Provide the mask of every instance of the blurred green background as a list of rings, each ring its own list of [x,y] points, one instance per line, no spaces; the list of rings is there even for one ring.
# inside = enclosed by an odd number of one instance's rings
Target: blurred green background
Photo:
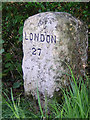
[[[23,52],[22,47],[22,43],[23,37],[22,35],[24,22],[27,18],[38,13],[50,11],[55,12],[66,12],[71,14],[75,17],[81,20],[87,24],[90,29],[89,20],[89,3],[85,2],[84,3],[80,2],[26,2],[4,2],[6,3],[2,3],[2,33],[3,45],[4,51],[2,55],[3,60],[2,69],[2,74],[3,80],[2,78],[3,88],[5,89],[9,89],[11,86],[14,90],[14,93],[17,94],[22,91],[23,91],[23,81],[22,65]],[[19,88],[19,92],[18,90]]]

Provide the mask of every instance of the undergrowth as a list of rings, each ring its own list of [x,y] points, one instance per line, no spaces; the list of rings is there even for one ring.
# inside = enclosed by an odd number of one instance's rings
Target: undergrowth
[[[4,94],[2,108],[2,118],[19,118],[17,119],[26,118],[37,118],[41,119],[48,118],[46,119],[53,118],[51,119],[58,118],[89,118],[89,114],[90,106],[88,99],[88,83],[89,81],[87,75],[84,82],[81,76],[79,79],[79,83],[77,83],[77,80],[76,80],[70,67],[70,66],[66,65],[68,66],[71,73],[70,86],[66,89],[61,89],[63,93],[63,97],[64,99],[62,103],[63,104],[59,104],[56,100],[50,100],[48,104],[47,103],[47,97],[45,97],[45,111],[42,109],[40,100],[38,88],[37,87],[38,104],[38,108],[37,106],[33,101],[27,100],[26,99],[19,96],[16,100],[13,96],[12,87],[11,90],[11,98],[9,98],[5,92],[3,92]]]

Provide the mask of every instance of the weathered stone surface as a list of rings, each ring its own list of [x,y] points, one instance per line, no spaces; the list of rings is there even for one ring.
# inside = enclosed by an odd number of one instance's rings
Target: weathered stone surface
[[[79,20],[78,20],[70,15],[71,14],[60,12],[47,12],[45,13],[41,13],[30,17],[25,21],[23,31],[23,52],[24,54],[22,68],[23,68],[23,72],[24,84],[25,92],[27,95],[31,94],[37,98],[37,87],[38,85],[38,89],[41,94],[41,95],[45,96],[46,92],[48,97],[52,97],[55,90],[57,92],[62,85],[67,85],[68,83],[68,77],[63,73],[69,73],[67,66],[63,63],[66,62],[73,68],[74,74],[84,74],[87,58],[87,48],[88,44],[87,29],[85,25]]]

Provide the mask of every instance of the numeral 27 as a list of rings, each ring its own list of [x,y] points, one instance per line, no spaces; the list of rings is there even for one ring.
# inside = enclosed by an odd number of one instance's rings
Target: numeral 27
[[[37,49],[33,47],[32,50],[32,54],[35,55],[37,54],[37,50],[38,52],[39,57],[41,53],[41,49],[39,48]]]

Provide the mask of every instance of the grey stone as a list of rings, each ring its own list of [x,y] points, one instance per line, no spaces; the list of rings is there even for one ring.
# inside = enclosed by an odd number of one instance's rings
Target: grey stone
[[[69,64],[74,72],[75,75],[84,75],[85,71],[85,67],[87,62],[87,58],[88,38],[87,27],[84,23],[70,15],[70,14],[62,12],[47,12],[45,13],[40,13],[36,15],[30,17],[25,21],[23,31],[23,52],[24,54],[22,67],[23,71],[24,87],[26,96],[27,95],[31,94],[37,98],[37,86],[41,96],[45,97],[45,93],[50,98],[52,97],[55,91],[59,91],[60,87],[68,85],[68,77],[67,75],[63,73],[67,73],[70,74],[69,70],[65,62]]]

